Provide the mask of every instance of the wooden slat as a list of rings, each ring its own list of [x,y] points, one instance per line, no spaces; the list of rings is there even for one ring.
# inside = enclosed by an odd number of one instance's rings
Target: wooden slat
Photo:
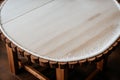
[[[39,64],[39,58],[33,55],[31,55],[31,62]]]
[[[17,46],[11,42],[11,47],[14,53],[15,52],[17,51]]]
[[[116,47],[118,44],[117,40],[113,45],[113,47]]]
[[[103,58],[103,54],[100,54],[96,56],[97,60],[95,61],[99,61]]]
[[[68,63],[66,62],[58,62],[59,67],[60,69],[64,69],[68,68]]]
[[[120,38],[119,37],[118,42],[120,42]]]
[[[71,61],[73,62],[68,62],[69,68],[74,68],[78,63],[78,61]]]
[[[92,57],[88,59],[88,62],[91,62],[96,60],[96,57]]]
[[[56,80],[67,80],[68,75],[67,70],[68,69],[63,69],[57,68],[56,71]]]
[[[109,47],[109,51],[110,51],[114,48],[113,47],[114,46]]]
[[[25,51],[18,47],[17,48],[17,52],[22,56],[24,56],[24,53]]]
[[[102,71],[103,69],[104,64],[103,66],[104,62],[104,60],[102,60],[96,63],[98,64],[96,65],[98,70]]]
[[[54,61],[50,61],[49,63],[51,68],[58,68],[58,62]]]
[[[14,51],[13,53],[12,48],[10,48],[6,43],[6,46],[8,57],[10,68],[11,72],[15,74],[17,74],[19,69],[18,60],[18,56],[16,52]]]
[[[0,39],[1,41],[1,37],[2,33],[0,29],[0,31]]]
[[[84,59],[79,61],[80,66],[81,66],[88,61],[86,60],[88,59]]]
[[[102,53],[105,55],[110,51],[108,50],[107,50]]]
[[[49,61],[45,59],[40,58],[39,61],[40,66],[45,67],[49,67]]]
[[[85,80],[93,80],[96,75],[101,71],[97,69],[95,70],[91,73],[90,74]]]
[[[36,70],[35,69],[28,65],[24,65],[25,70],[26,70],[32,74],[37,78],[41,80],[50,80],[48,78],[41,73]]]
[[[5,41],[6,45],[7,43],[10,48],[11,48],[11,41],[10,40],[6,38]]]
[[[1,40],[4,41],[5,41],[6,37],[2,34],[1,35]]]
[[[27,63],[29,64],[33,63],[31,61],[31,54],[30,54],[26,52],[24,52],[24,57],[27,58]]]

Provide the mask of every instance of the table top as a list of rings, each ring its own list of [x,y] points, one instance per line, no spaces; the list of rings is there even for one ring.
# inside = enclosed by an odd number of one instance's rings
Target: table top
[[[113,0],[7,0],[2,4],[1,9],[1,25],[0,27],[5,36],[16,45],[22,49],[38,57],[54,61],[63,62],[73,61],[80,60],[95,56],[103,52],[111,46],[120,36],[120,12],[117,6]]]

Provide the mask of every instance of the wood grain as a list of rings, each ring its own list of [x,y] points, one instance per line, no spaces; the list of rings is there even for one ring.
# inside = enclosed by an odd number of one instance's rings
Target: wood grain
[[[8,0],[3,7],[1,11],[1,29],[5,36],[16,45],[22,49],[35,56],[45,59],[53,61],[63,62],[76,61],[89,58],[98,55],[103,52],[111,46],[117,39],[120,35],[120,12],[115,4],[112,0],[92,0],[94,1],[88,0],[73,0],[75,1],[67,0],[44,0],[34,1],[30,0],[27,5],[26,3],[25,5],[25,0],[15,1]],[[17,5],[18,3],[22,4],[22,8],[21,5]],[[38,3],[40,4],[42,5],[38,5]],[[14,11],[9,11],[12,10]]]

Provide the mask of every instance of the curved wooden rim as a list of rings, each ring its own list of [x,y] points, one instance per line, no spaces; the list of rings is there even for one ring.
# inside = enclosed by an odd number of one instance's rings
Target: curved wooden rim
[[[56,67],[65,68],[70,67],[71,68],[76,65],[79,64],[81,65],[88,62],[88,63],[97,62],[101,60],[110,55],[113,50],[118,46],[120,45],[120,37],[106,50],[102,53],[99,54],[95,56],[80,60],[67,62],[63,62],[53,61],[41,58],[42,57],[38,57],[32,54],[27,52],[28,51],[23,50],[19,47],[17,46],[13,43],[6,37],[4,35],[0,30],[0,36],[3,41],[10,47],[14,50],[16,48],[20,55],[26,57],[30,57],[32,63],[36,63],[42,65],[40,66],[48,67],[49,66],[53,68],[58,68]]]
[[[30,54],[32,53],[26,49],[23,50],[23,48],[15,44],[18,44],[14,42],[12,42],[12,40],[8,37],[10,36],[7,36],[3,29],[1,28],[3,27],[0,27],[1,31],[0,30],[0,35],[2,40],[6,42],[5,43],[9,45],[9,47],[13,48],[14,51],[14,48],[17,48],[17,52],[18,51],[22,54],[20,55],[26,56],[30,56],[30,57],[32,60],[32,62],[38,63],[42,66],[48,66],[50,63],[50,66],[55,67],[59,67],[63,68],[67,66],[69,63],[69,66],[72,66],[79,63],[82,64],[88,62],[98,61],[102,59],[106,56],[110,54],[110,53],[120,42],[120,35],[118,38],[108,49],[101,53],[95,56],[87,58],[82,60],[73,61],[59,62],[61,61],[57,62],[59,61],[54,61],[39,57],[36,57],[38,56],[34,54]],[[0,11],[4,5],[7,1],[8,0],[5,0],[0,8]],[[1,24],[0,24],[1,26],[3,25]]]

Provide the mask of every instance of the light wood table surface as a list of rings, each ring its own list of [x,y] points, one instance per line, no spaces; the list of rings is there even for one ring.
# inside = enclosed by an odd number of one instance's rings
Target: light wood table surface
[[[108,48],[120,35],[120,12],[113,1],[114,0],[99,0],[101,1],[96,0],[90,1],[92,0],[36,0],[19,0],[21,1],[13,0],[8,0],[3,7],[1,13],[1,22],[2,26],[1,27],[2,31],[4,31],[5,35],[14,43],[21,48],[29,52],[34,55],[47,59],[57,61],[73,61],[91,57],[99,54]]]
[[[1,7],[1,23],[0,28],[4,35],[12,42],[17,46],[29,53],[35,56],[52,61],[61,62],[80,61],[78,60],[87,59],[93,57],[100,54],[110,47],[120,36],[120,12],[118,6],[119,5],[116,5],[114,0],[8,0],[4,1]]]

